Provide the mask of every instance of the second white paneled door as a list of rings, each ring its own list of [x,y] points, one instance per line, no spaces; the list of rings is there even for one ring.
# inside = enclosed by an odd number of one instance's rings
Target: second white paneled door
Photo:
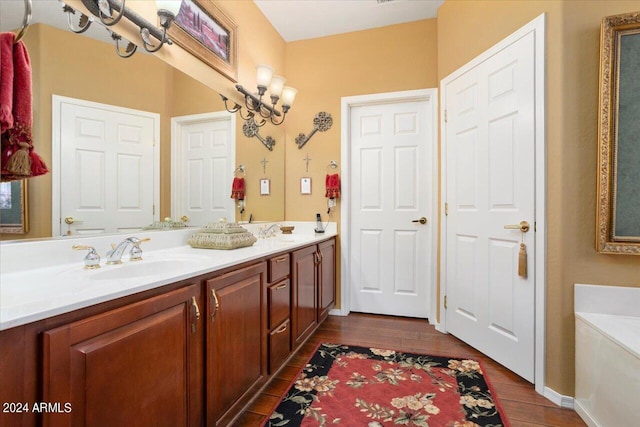
[[[536,238],[536,145],[538,129],[535,96],[541,80],[536,80],[536,41],[535,30],[522,30],[481,58],[443,81],[443,95],[445,122],[443,133],[444,178],[446,191],[443,197],[448,206],[444,232],[446,316],[446,330],[530,381],[534,381],[535,331]]]
[[[202,226],[223,218],[234,221],[234,200],[230,198],[235,158],[235,138],[234,129],[235,123],[231,114],[224,112],[217,112],[172,118],[172,192],[173,198],[171,215],[178,219],[185,215],[189,218],[188,225],[195,226]]]
[[[53,96],[53,196],[52,211],[54,235],[81,235],[136,231],[152,223],[157,216],[159,192],[158,166],[159,114],[59,96]]]
[[[350,253],[349,285],[351,290],[350,311],[427,318],[430,314],[432,229],[432,184],[438,173],[432,169],[433,162],[434,126],[432,120],[432,103],[423,99],[400,101],[390,101],[351,107],[350,114]]]

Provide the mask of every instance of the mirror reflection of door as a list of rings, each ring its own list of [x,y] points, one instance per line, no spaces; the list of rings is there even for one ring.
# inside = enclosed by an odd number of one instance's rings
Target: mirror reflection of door
[[[53,160],[52,223],[54,235],[85,235],[136,231],[152,223],[159,215],[159,153],[159,124],[160,118],[158,114],[69,98],[53,96]]]
[[[172,217],[178,219],[187,216],[187,226],[202,226],[223,218],[233,221],[235,217],[234,200],[230,198],[231,184],[235,167],[235,116],[225,112],[216,112],[176,117],[172,119]]]

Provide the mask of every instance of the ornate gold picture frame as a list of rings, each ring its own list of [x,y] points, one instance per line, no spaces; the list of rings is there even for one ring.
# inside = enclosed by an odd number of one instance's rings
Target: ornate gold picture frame
[[[599,120],[597,224],[596,237],[596,248],[599,253],[640,255],[640,12],[604,17],[601,27]]]
[[[28,225],[27,180],[16,180],[18,181],[4,182],[0,183],[0,233],[5,234],[26,234],[29,228]]]
[[[234,82],[237,82],[237,25],[228,17],[210,0],[182,0],[180,11],[177,15],[173,25],[168,30],[169,37],[177,44],[190,53]]]

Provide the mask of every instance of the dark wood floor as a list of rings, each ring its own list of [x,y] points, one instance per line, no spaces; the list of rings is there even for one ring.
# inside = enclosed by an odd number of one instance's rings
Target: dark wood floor
[[[239,426],[259,426],[263,420],[272,410],[302,367],[307,361],[318,344],[322,342],[381,347],[390,349],[456,357],[467,357],[482,361],[485,371],[498,397],[506,416],[513,427],[555,426],[562,427],[587,426],[573,410],[560,408],[550,401],[536,393],[532,385],[451,335],[440,334],[425,320],[351,313],[347,317],[330,316],[270,382],[234,425]]]

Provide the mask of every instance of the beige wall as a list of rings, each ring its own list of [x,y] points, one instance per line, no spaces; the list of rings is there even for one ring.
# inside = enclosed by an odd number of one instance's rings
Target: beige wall
[[[602,16],[640,10],[640,1],[447,1],[438,11],[438,79],[442,79],[462,65],[540,14],[546,13],[547,23],[546,37],[547,155],[547,321],[546,385],[561,394],[574,395],[574,341],[573,284],[578,283],[619,285],[640,287],[640,257],[598,254],[595,250],[595,222],[599,49],[599,30]]]
[[[327,202],[325,196],[325,177],[330,160],[341,162],[341,98],[347,96],[437,87],[436,62],[436,19],[431,19],[376,29],[288,43],[286,75],[291,85],[300,90],[286,127],[286,220],[313,221],[316,213],[321,213],[324,221],[329,220],[339,222],[340,200],[331,217],[327,217]],[[295,138],[299,133],[309,134],[313,127],[313,118],[320,110],[330,113],[333,119],[333,127],[324,133],[317,132],[301,150],[296,147]],[[300,181],[301,177],[312,177],[312,195],[300,195]],[[308,172],[304,159],[307,155],[312,159],[309,163]],[[340,288],[338,271],[338,294]]]
[[[286,123],[287,143],[287,195],[286,216],[287,220],[314,220],[316,211],[326,215],[327,208],[324,196],[324,179],[327,164],[332,160],[340,161],[341,98],[347,96],[437,87],[436,20],[430,19],[376,29],[288,43],[286,75],[292,85],[299,89],[295,107]],[[333,126],[328,132],[317,132],[301,150],[296,147],[295,138],[299,133],[308,134],[313,128],[313,118],[318,111],[328,111],[333,119]],[[313,187],[311,196],[299,195],[299,177],[311,176]],[[308,174],[303,158],[308,154],[311,159]]]

